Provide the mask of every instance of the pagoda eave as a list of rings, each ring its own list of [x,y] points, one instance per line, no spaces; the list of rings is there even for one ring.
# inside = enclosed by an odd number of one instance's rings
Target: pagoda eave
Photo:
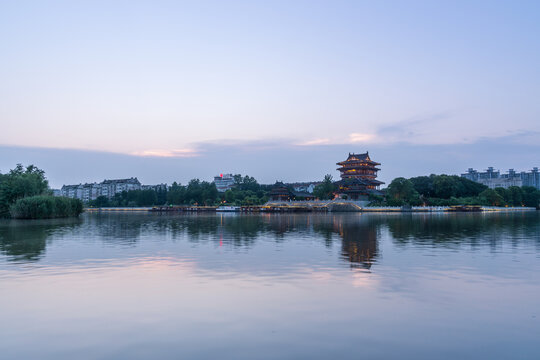
[[[368,167],[362,166],[364,167],[358,166],[356,167],[341,167],[336,169],[336,170],[341,172],[342,171],[350,170],[351,169],[360,168],[364,170],[380,171],[380,169],[375,167]]]

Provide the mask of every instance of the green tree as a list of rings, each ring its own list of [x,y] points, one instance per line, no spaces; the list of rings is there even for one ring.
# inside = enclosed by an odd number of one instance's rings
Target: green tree
[[[499,193],[492,189],[488,189],[481,192],[479,196],[481,201],[484,205],[493,206],[500,206],[503,204],[504,200],[503,198]]]
[[[506,189],[502,187],[496,187],[494,190],[500,195],[503,200],[501,203],[501,207],[503,205],[507,205],[512,203],[512,193]]]
[[[370,202],[368,206],[382,206],[386,205],[384,196],[380,195],[370,194],[368,197],[368,198]]]
[[[400,202],[409,203],[419,203],[419,196],[418,192],[414,188],[413,183],[409,180],[402,177],[398,177],[391,182],[388,187],[386,191],[387,196],[388,200],[392,200],[394,204]]]
[[[537,209],[540,205],[540,191],[533,187],[527,186],[521,187],[523,200],[523,205],[530,207],[537,207]]]
[[[327,174],[324,178],[322,183],[314,187],[313,194],[314,196],[322,200],[332,199],[333,198],[333,194],[335,190],[335,186],[332,180],[333,180],[331,175]]]
[[[435,197],[446,199],[449,199],[458,195],[460,184],[458,180],[454,177],[446,175],[440,175],[434,177],[433,182],[434,193]]]
[[[45,194],[50,194],[50,190],[48,188],[48,181],[46,180],[44,171],[32,165],[28,165],[25,169],[21,164],[17,164],[17,166],[6,174],[0,174],[0,217],[10,217],[10,206],[16,202],[19,199],[26,197]]]
[[[510,195],[511,203],[512,206],[521,206],[523,202],[522,189],[516,186],[512,186],[507,189]]]
[[[156,191],[155,191],[151,189],[146,189],[148,190],[136,190],[137,194],[137,201],[136,199],[137,206],[149,206],[156,205],[157,203],[157,196]]]
[[[201,183],[199,179],[194,179],[190,180],[186,188],[186,201],[192,204],[202,205],[203,201],[202,194]]]
[[[232,204],[234,203],[236,198],[235,195],[236,193],[231,188],[224,193],[223,200],[228,203]]]
[[[173,182],[170,189],[169,190],[166,195],[167,203],[175,205],[184,204],[185,202],[185,196],[186,190],[184,186],[182,186],[176,182]]]
[[[166,188],[164,189],[160,189],[156,191],[156,204],[158,205],[162,205],[166,203],[167,201],[167,190]]]
[[[109,199],[105,196],[98,196],[95,200],[91,201],[90,201],[89,205],[91,206],[100,208],[101,207],[109,207],[110,205]]]
[[[241,174],[237,174],[233,175],[233,178],[236,185],[241,185],[243,180],[243,179]]]
[[[421,195],[425,197],[434,197],[434,189],[433,180],[435,176],[436,175],[433,175],[429,176],[424,176],[414,177],[410,179],[411,183],[412,183],[415,190]]]
[[[266,195],[273,186],[260,185],[255,178],[247,175],[242,177],[239,173],[233,176],[235,180],[235,186],[223,193],[217,193],[217,190],[211,189],[212,195],[211,199],[214,199],[214,202],[219,202],[223,201],[228,204],[232,205],[261,204],[265,203],[268,200]],[[214,193],[217,196],[214,198]]]
[[[200,184],[201,190],[201,198],[205,205],[209,206],[215,204],[218,197],[218,192],[216,187],[214,183],[212,183],[204,181]]]
[[[242,181],[241,188],[243,190],[258,191],[260,188],[260,186],[254,177],[249,177],[251,176],[245,175]]]
[[[465,178],[455,176],[460,184],[461,184],[460,189],[460,193],[457,194],[458,197],[477,197],[480,193],[488,188],[487,186]]]
[[[464,178],[453,175],[452,176],[431,174],[430,176],[424,176],[414,177],[410,179],[416,191],[425,198],[436,198],[449,199],[453,197],[459,198],[464,197],[474,197],[479,195],[483,191],[487,189],[487,186],[475,182]]]

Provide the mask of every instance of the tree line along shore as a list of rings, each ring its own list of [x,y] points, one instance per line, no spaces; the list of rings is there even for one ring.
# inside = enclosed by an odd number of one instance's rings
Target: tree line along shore
[[[540,190],[533,187],[516,187],[491,189],[486,186],[455,175],[433,175],[427,176],[421,176],[408,179],[400,177],[393,180],[388,187],[382,190],[382,196],[374,195],[370,197],[370,206],[444,206],[465,205],[538,207],[540,202]],[[235,186],[223,193],[217,192],[214,183],[193,179],[186,185],[182,185],[175,182],[168,190],[134,190],[115,194],[111,199],[103,196],[89,202],[88,207],[141,207],[171,205],[189,205],[218,206],[222,204],[238,206],[263,205],[269,200],[268,194],[274,185],[261,185],[253,177],[237,175],[235,179]],[[315,198],[322,200],[329,200],[333,198],[337,189],[330,175],[326,175],[323,181],[315,187],[313,194]]]
[[[80,200],[63,197],[56,197],[52,195],[52,191],[49,187],[45,175],[44,171],[32,165],[24,167],[19,163],[16,167],[5,174],[0,174],[0,218],[33,219],[40,219],[74,217],[79,216],[83,210],[83,204]]]
[[[82,213],[84,205],[91,207],[137,207],[175,205],[208,206],[231,205],[239,206],[262,205],[269,200],[269,193],[274,185],[260,185],[254,177],[235,175],[235,187],[223,193],[218,192],[214,183],[193,179],[185,185],[175,182],[169,188],[160,190],[134,190],[117,193],[111,198],[102,196],[83,205],[82,200],[53,196],[43,171],[32,165],[24,167],[20,164],[5,174],[0,174],[0,217],[5,218],[30,219],[40,219],[78,216]],[[370,196],[370,206],[449,206],[456,205],[519,206],[540,207],[540,190],[533,187],[516,187],[491,189],[486,186],[455,175],[433,175],[421,176],[408,179],[401,177],[395,179],[382,191],[382,195]],[[326,175],[321,183],[315,187],[313,195],[320,200],[332,199],[337,189],[331,175]]]

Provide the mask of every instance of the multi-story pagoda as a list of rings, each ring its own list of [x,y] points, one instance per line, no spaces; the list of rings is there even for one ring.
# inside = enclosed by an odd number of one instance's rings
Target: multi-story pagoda
[[[376,167],[382,164],[380,164],[371,160],[367,151],[366,153],[360,154],[349,153],[347,160],[337,163],[341,167],[336,170],[340,171],[341,180],[336,183],[338,187],[338,193],[342,196],[346,195],[347,199],[358,200],[367,200],[369,195],[372,194],[376,195],[380,194],[379,187],[383,182],[376,180],[377,173],[380,169]]]
[[[293,194],[290,188],[286,186],[283,182],[276,182],[268,194],[269,198],[274,201],[289,201],[293,198]]]

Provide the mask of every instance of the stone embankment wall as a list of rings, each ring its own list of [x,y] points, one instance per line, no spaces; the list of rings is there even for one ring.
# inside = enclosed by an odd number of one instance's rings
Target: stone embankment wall
[[[368,207],[368,201],[360,201],[346,200],[338,199],[340,200],[314,201],[278,201],[268,202],[266,206],[284,206],[293,208],[298,206],[305,207],[315,207],[319,208],[324,207],[328,208],[329,212],[398,212],[448,212],[456,210],[448,206],[427,206],[425,207],[417,206],[405,208],[405,207]],[[530,207],[496,207],[482,206],[478,211],[491,212],[505,212],[528,211],[533,211],[537,209]]]
[[[367,207],[366,202],[360,201],[335,200],[331,201],[301,201],[279,202],[269,202],[263,206],[253,206],[253,208],[259,208],[262,212],[264,207],[286,207],[292,210],[305,211],[319,211],[323,208],[327,208],[329,212],[367,212],[394,213],[411,212],[438,213],[455,211],[450,207],[412,207],[408,208],[396,207]],[[115,211],[120,212],[124,211],[135,212],[148,212],[156,209],[149,207],[109,207],[105,208],[85,208],[84,210],[89,212],[110,211]],[[493,207],[483,206],[477,211],[490,212],[510,212],[537,211],[532,207]],[[209,208],[193,208],[182,209],[186,211],[200,211],[204,210],[209,211],[215,211],[215,207]]]

